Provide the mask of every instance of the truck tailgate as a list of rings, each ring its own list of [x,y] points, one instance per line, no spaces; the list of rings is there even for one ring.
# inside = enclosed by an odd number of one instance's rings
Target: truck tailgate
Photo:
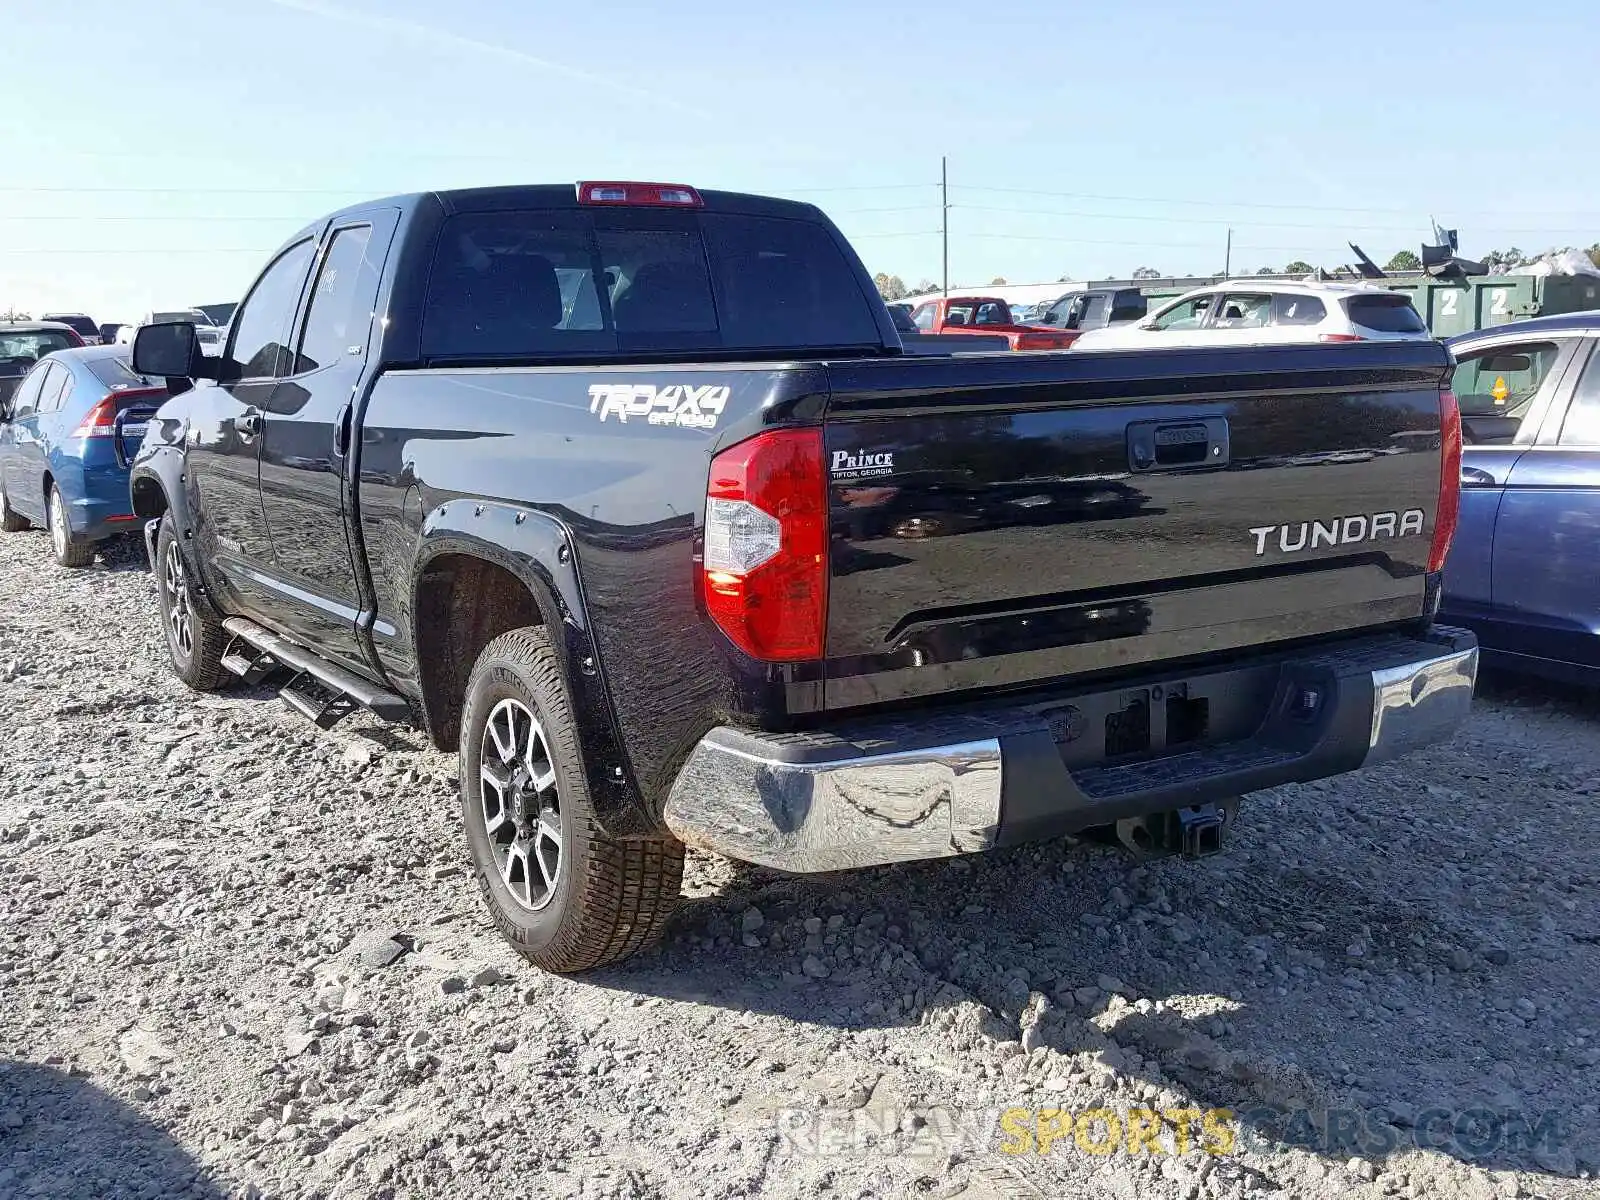
[[[1425,615],[1429,555],[1440,488],[1440,393],[1449,369],[1448,353],[1434,341],[1362,345],[1228,348],[1129,354],[1048,354],[833,363],[825,431],[832,527],[826,706],[837,709],[930,695],[1025,687],[1058,679],[1406,622]]]

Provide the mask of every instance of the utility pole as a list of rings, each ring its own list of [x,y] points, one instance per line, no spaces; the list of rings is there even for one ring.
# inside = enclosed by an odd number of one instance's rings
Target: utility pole
[[[1225,253],[1225,258],[1224,277],[1231,277],[1231,226],[1227,231],[1227,237]]]
[[[941,198],[942,220],[942,257],[943,261],[942,290],[944,297],[948,299],[949,289],[949,239],[948,214],[949,210],[948,193],[948,163],[947,156],[941,156]]]

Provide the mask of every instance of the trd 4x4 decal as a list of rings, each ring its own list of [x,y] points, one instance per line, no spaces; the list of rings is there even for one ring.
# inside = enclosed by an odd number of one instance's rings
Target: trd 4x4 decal
[[[632,417],[645,417],[649,424],[709,430],[714,428],[717,420],[723,413],[731,391],[731,387],[719,385],[592,384],[588,389],[591,399],[590,412],[597,413],[602,422],[614,417],[625,424]]]

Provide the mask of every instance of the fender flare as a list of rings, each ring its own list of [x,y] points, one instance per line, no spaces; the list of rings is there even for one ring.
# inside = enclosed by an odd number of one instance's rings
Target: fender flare
[[[499,502],[457,499],[432,509],[424,520],[410,579],[410,610],[416,620],[422,579],[429,565],[446,554],[478,558],[505,569],[526,587],[550,632],[574,709],[580,753],[596,816],[608,837],[658,836],[664,828],[647,810],[626,752],[599,653],[592,636],[571,536],[565,525],[547,513]],[[429,712],[423,688],[422,711],[432,734],[434,715]]]
[[[188,574],[201,601],[219,621],[228,616],[217,604],[193,543],[193,522],[186,491],[183,485],[184,460],[181,448],[171,445],[161,445],[137,457],[129,473],[129,491],[135,515],[147,521],[170,515],[177,529],[180,548]],[[163,500],[163,506],[158,512],[150,500],[149,486],[158,488]],[[152,560],[150,569],[157,570]]]

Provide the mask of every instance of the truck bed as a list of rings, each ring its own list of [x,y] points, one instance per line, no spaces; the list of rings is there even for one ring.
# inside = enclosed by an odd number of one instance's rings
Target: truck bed
[[[1425,622],[1431,602],[1427,563],[1440,482],[1439,391],[1449,363],[1437,344],[1208,349],[1141,355],[1016,354],[662,366],[448,368],[384,372],[364,407],[359,511],[377,599],[373,642],[393,677],[415,658],[407,633],[419,526],[450,507],[501,499],[565,528],[576,550],[584,619],[643,791],[662,796],[689,747],[717,722],[776,730],[908,703],[943,705],[1286,644]],[[758,663],[745,656],[705,618],[697,567],[711,455],[773,425],[822,426],[830,464],[831,541],[826,654],[820,662]],[[604,410],[616,387],[728,389],[714,428],[692,428]],[[1395,535],[1346,541],[1345,517],[1395,514]],[[1158,430],[1175,430],[1146,470],[1133,462]],[[1169,461],[1196,453],[1195,430],[1207,431],[1203,464]],[[845,462],[866,453],[885,465],[854,469]]]

